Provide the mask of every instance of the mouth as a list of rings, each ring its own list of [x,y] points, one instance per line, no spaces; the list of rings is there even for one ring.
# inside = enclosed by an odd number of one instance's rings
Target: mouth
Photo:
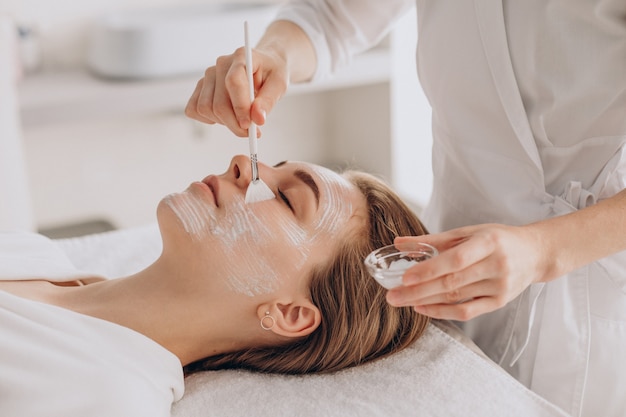
[[[214,200],[216,206],[219,207],[218,199],[219,185],[218,177],[211,175],[202,180],[202,183],[206,185],[209,189],[211,193]]]

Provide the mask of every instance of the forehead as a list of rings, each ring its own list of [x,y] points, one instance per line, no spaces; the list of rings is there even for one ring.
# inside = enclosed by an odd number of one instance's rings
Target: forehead
[[[314,164],[303,162],[290,162],[289,165],[293,167],[294,170],[300,169],[310,173],[318,184],[318,186],[331,187],[342,189],[347,192],[355,189],[354,185],[340,174],[330,169]]]
[[[364,210],[365,204],[365,200],[355,185],[341,175],[329,169],[320,166],[302,162],[294,163],[295,169],[300,169],[305,170],[311,174],[320,189],[320,204],[317,217],[313,224],[318,236],[322,234],[330,233],[332,235],[342,234],[351,222],[351,220]]]
[[[308,162],[294,161],[285,161],[276,166],[284,165],[297,172],[298,170],[306,172],[310,174],[318,185],[322,185],[326,187],[332,186],[345,188],[346,191],[350,189],[354,188],[353,184],[342,176],[342,175],[328,168],[318,165],[312,164]]]
[[[350,213],[355,209],[355,203],[360,193],[355,185],[338,173],[330,169],[313,164],[302,162],[298,162],[294,164],[294,171],[304,171],[310,174],[319,191],[319,197],[320,213],[323,214],[325,208],[331,208],[338,214],[345,212]]]

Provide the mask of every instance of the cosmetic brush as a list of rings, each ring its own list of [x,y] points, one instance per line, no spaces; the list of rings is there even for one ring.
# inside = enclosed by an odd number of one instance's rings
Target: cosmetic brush
[[[250,156],[252,174],[250,183],[246,191],[245,202],[250,203],[273,199],[275,195],[269,187],[260,179],[258,170],[257,141],[257,132],[256,125],[253,121],[248,130],[248,136]],[[249,42],[248,27],[247,20],[244,24],[245,48],[245,64],[249,87],[249,93],[251,104],[255,99],[254,91],[252,56]]]

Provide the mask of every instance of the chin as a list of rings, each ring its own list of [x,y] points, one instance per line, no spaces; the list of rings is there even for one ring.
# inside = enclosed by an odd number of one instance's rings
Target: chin
[[[197,245],[201,243],[205,243],[211,239],[212,232],[210,227],[211,223],[214,219],[208,211],[205,203],[196,196],[188,192],[170,194],[162,199],[157,208],[157,219],[162,235],[166,234],[177,241],[188,241]]]
[[[156,213],[157,221],[164,243],[168,236],[178,236],[187,235],[187,234],[178,216],[172,207],[171,203],[168,201],[176,196],[172,194],[165,197],[158,203]],[[179,240],[180,236],[176,239]]]

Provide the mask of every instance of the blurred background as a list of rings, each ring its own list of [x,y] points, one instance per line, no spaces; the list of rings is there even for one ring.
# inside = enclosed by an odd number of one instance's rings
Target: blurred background
[[[204,125],[185,118],[183,109],[205,67],[212,65],[217,57],[243,45],[243,20],[249,20],[255,40],[270,21],[280,2],[271,0],[246,3],[223,0],[0,0],[0,229],[32,229],[54,237],[67,237],[115,229],[141,226],[155,221],[156,206],[164,195],[185,189],[191,182],[226,170],[233,155],[248,153],[247,139],[235,138],[225,127]],[[362,54],[334,78],[308,85],[295,86],[270,115],[259,144],[260,161],[271,164],[287,159],[318,163],[334,169],[359,168],[383,177],[418,208],[427,202],[431,192],[430,137],[430,109],[415,76],[415,18],[411,12],[378,46]]]

